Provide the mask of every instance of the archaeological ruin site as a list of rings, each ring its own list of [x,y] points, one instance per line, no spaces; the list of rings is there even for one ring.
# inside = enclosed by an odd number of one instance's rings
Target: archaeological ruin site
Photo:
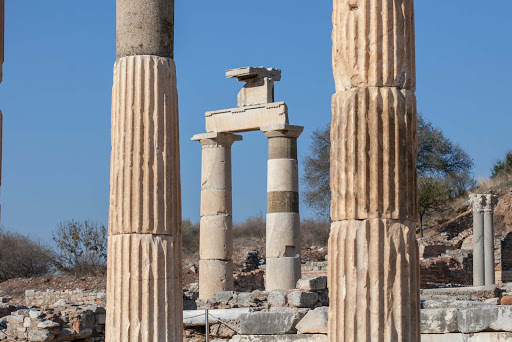
[[[176,65],[174,59],[174,0],[116,0],[117,57],[113,69],[109,221],[106,285],[88,288],[26,287],[18,297],[4,292],[0,281],[0,341],[165,342],[191,341],[242,342],[497,342],[512,341],[512,188],[475,188],[461,197],[462,209],[424,232],[417,160],[419,120],[416,97],[415,9],[413,0],[333,0],[332,63],[335,91],[332,95],[332,120],[330,128],[330,233],[326,246],[303,246],[303,233],[314,234],[299,213],[302,190],[299,139],[306,139],[300,117],[274,95],[282,75],[279,65],[249,66],[230,69],[217,82],[240,82],[236,108],[208,110],[196,124],[196,134],[184,138],[196,147],[197,157],[201,159],[199,240],[196,263],[183,256],[185,245],[182,214],[182,189],[180,161],[180,140]],[[245,132],[256,132],[266,137],[268,154],[266,179],[267,211],[264,215],[264,246],[248,251],[237,250],[233,207],[232,146],[243,149]],[[0,0],[0,82],[4,53],[4,0]],[[2,115],[0,111],[0,147],[2,136]]]

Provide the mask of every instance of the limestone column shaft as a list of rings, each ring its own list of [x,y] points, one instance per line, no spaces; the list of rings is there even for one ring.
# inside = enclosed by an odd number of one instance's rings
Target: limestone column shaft
[[[296,283],[301,277],[301,262],[299,198],[297,149],[297,139],[303,131],[303,126],[279,125],[262,129],[269,141],[268,179],[267,184],[268,204],[268,211],[266,219],[266,291],[281,289],[287,290],[296,288]]]
[[[234,142],[242,140],[242,136],[228,133],[207,133],[194,136],[192,140],[199,141],[202,146],[201,200],[200,243],[199,284],[199,299],[212,299],[218,291],[234,291],[233,265],[232,199],[231,147]]]
[[[159,33],[165,23],[173,23],[173,1],[163,0],[117,0],[117,60],[114,67],[114,78],[112,94],[112,140],[107,285],[106,342],[181,342],[183,338],[181,263],[181,205],[178,106],[175,63],[172,59],[172,25],[167,25],[165,33]]]
[[[495,285],[495,263],[494,240],[494,233],[493,220],[494,208],[497,203],[497,196],[488,193],[485,197],[485,205],[483,209],[484,223],[484,241],[485,285]]]
[[[470,201],[473,207],[473,286],[481,286],[485,285],[485,260],[484,255],[485,255],[484,232],[484,215],[485,195],[470,195]]]
[[[4,21],[5,11],[5,4],[4,0],[0,0],[0,83],[2,82],[3,76],[4,49],[4,37],[5,25]],[[0,186],[1,188],[2,172],[2,162],[3,158],[2,154],[3,146],[3,115],[0,110]],[[1,204],[0,206],[0,215],[1,213]]]
[[[329,242],[329,280],[330,300],[328,336],[331,342],[351,341],[376,342],[420,342],[419,255],[416,237],[417,205],[417,174],[416,170],[417,122],[415,83],[414,0],[334,0],[333,23],[333,66],[336,92],[332,100],[331,151],[331,212],[332,224]]]

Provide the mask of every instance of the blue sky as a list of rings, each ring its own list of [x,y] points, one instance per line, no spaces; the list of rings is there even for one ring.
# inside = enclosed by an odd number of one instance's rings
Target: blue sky
[[[110,135],[110,94],[112,83],[112,69],[115,59],[115,1],[23,0],[8,1],[6,5],[6,46],[3,82],[0,86],[0,107],[4,115],[3,168],[1,198],[3,227],[46,239],[60,221],[71,219],[89,219],[108,223]],[[276,100],[288,102],[291,123],[306,126],[299,143],[300,155],[307,153],[311,132],[331,121],[330,98],[334,91],[331,64],[331,1],[277,0],[243,1],[238,0],[194,1],[176,0],[175,57],[178,73],[182,170],[183,218],[199,219],[201,145],[190,140],[192,135],[204,132],[204,111],[234,107],[240,84],[224,77],[225,69],[243,66],[268,66],[282,69],[282,81],[276,84]],[[511,0],[498,0],[491,6],[483,6],[481,1],[416,0],[417,85],[418,109],[452,139],[460,143],[475,160],[475,177],[487,176],[492,163],[512,147],[512,110],[510,104],[512,93],[512,28],[510,22]],[[266,211],[266,174],[267,142],[262,133],[244,133],[244,141],[235,143],[233,150],[234,219],[238,221]],[[306,217],[314,214],[303,204],[301,212]]]

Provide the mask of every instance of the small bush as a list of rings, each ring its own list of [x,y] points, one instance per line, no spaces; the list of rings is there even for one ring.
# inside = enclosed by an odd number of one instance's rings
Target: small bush
[[[243,222],[239,223],[235,223],[233,226],[233,233],[234,239],[249,239],[253,238],[260,239],[265,239],[266,233],[266,223],[262,213],[258,216],[250,217]]]
[[[301,242],[303,248],[308,248],[312,246],[316,246],[323,247],[327,246],[330,232],[330,223],[328,220],[320,219],[321,220],[306,219],[301,222]]]
[[[192,223],[190,219],[185,219],[182,223],[182,239],[183,253],[184,257],[191,257],[199,253],[199,236],[200,230],[199,223]]]
[[[56,267],[60,272],[77,276],[102,275],[106,274],[107,248],[107,230],[105,226],[89,221],[79,222],[73,220],[62,222],[58,225],[57,232],[53,234],[53,239],[57,245],[57,249],[53,256],[53,261]]]
[[[50,256],[50,250],[39,242],[33,240],[26,236],[16,233],[6,231],[0,229],[0,281],[4,281],[15,278],[28,278],[46,275],[52,271]]]

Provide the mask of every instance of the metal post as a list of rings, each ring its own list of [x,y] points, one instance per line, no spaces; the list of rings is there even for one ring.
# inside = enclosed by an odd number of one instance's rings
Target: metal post
[[[205,326],[206,330],[205,334],[206,338],[206,342],[209,342],[209,311],[207,308],[205,311]]]

